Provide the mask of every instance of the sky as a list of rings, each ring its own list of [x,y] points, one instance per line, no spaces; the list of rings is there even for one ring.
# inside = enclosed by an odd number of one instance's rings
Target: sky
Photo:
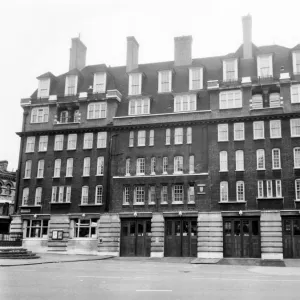
[[[252,32],[253,42],[258,46],[276,44],[292,48],[300,42],[299,19],[300,0],[275,1],[263,0],[205,0],[147,0],[7,0],[0,2],[0,86],[1,90],[0,107],[0,160],[9,160],[9,170],[16,170],[18,165],[20,139],[15,133],[21,131],[22,117],[21,98],[28,98],[38,86],[37,76],[49,71],[55,75],[59,75],[68,71],[69,57],[69,49],[71,45],[71,38],[79,36],[87,48],[87,65],[104,63],[109,66],[126,65],[126,36],[135,36],[139,44],[139,63],[147,63],[174,60],[174,36],[193,35],[193,58],[215,56],[235,52],[242,43],[242,26],[241,17],[250,13],[252,17]]]

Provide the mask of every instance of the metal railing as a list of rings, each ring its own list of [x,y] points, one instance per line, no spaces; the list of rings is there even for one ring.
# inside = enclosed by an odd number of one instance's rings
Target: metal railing
[[[1,234],[0,232],[0,247],[7,247],[22,246],[23,233],[15,233]]]

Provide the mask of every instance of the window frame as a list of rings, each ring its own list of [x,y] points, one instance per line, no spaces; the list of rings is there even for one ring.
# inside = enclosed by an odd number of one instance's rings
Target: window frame
[[[95,204],[102,205],[103,203],[103,186],[101,185],[96,185],[95,190]]]
[[[262,180],[258,180],[257,183],[257,189],[258,187],[257,194],[257,198],[264,198],[264,181]]]
[[[150,113],[150,98],[133,98],[135,99],[130,99],[128,103],[128,115],[130,116],[149,115]]]
[[[129,205],[130,195],[130,187],[128,186],[124,186],[123,189],[123,205]]]
[[[75,96],[77,94],[78,80],[78,76],[76,75],[67,75],[65,79],[65,91],[64,96]],[[74,79],[74,83],[73,81],[72,79]]]
[[[125,176],[131,176],[130,169],[131,164],[131,160],[130,158],[126,158],[125,165]]]
[[[172,129],[168,128],[166,130],[165,145],[170,145],[171,143],[171,130]]]
[[[40,159],[39,161],[38,159],[37,174],[37,178],[43,178],[44,176],[44,169],[45,161],[44,159]]]
[[[220,184],[220,202],[228,202],[229,197],[228,196],[228,182],[226,181],[221,181]],[[225,192],[224,190],[225,188]]]
[[[177,127],[176,129],[175,127],[174,134],[174,143],[175,145],[179,145],[183,144],[183,128],[181,127]]]
[[[104,119],[107,117],[107,103],[106,101],[102,101],[100,102],[93,102],[88,104],[87,111],[87,120]]]
[[[47,78],[43,78],[39,79],[38,84],[37,98],[43,98],[41,99],[48,98],[49,98],[50,90],[50,79],[49,77]]]
[[[137,145],[138,147],[142,147],[146,146],[146,130],[138,130],[138,134]]]
[[[82,177],[88,177],[90,176],[91,162],[91,158],[89,157],[84,157],[83,162],[83,173]]]
[[[297,72],[297,65],[298,67],[297,60],[297,56],[299,56],[299,63],[300,61],[300,51],[293,51],[292,53],[293,69],[293,74],[296,75],[300,74],[300,63],[299,66],[299,72]]]
[[[178,113],[183,112],[197,111],[197,95],[195,94],[182,94],[180,95],[176,95],[174,98],[174,112]]]
[[[63,134],[57,134],[59,135],[55,135],[54,140],[54,151],[61,151],[63,150],[64,136]]]
[[[219,152],[219,172],[228,172],[228,152],[224,150],[223,150]]]
[[[86,205],[88,204],[89,196],[89,186],[85,185],[86,186],[82,186],[81,193],[81,205]]]
[[[156,175],[156,157],[151,157],[150,165],[150,169],[151,175]]]
[[[26,160],[25,164],[24,173],[24,179],[29,179],[31,178],[32,166],[32,160]]]
[[[47,152],[48,144],[48,135],[43,135],[39,137],[38,153],[39,152]]]
[[[96,176],[103,176],[104,174],[104,165],[105,167],[104,160],[104,156],[101,156],[97,157],[97,167]]]
[[[156,189],[155,185],[150,185],[148,191],[148,204],[155,204],[156,202]]]
[[[265,139],[265,130],[264,121],[254,121],[253,124],[253,140],[258,140]],[[261,131],[262,133],[262,135],[261,136],[257,136],[257,132],[258,132]],[[257,128],[257,125],[260,125],[258,124],[262,125],[261,128]]]
[[[257,75],[260,79],[261,78],[273,77],[273,59],[272,54],[265,54],[257,56]],[[268,68],[269,70],[267,75],[262,76],[262,69],[261,71],[262,60],[265,58],[269,59],[268,60]]]
[[[30,188],[27,187],[23,188],[22,193],[22,206],[28,206],[29,194],[29,189]]]
[[[184,185],[182,184],[174,184],[172,187],[172,203],[175,204],[183,204],[184,200]],[[175,198],[179,198],[179,200],[177,199]]]
[[[183,156],[174,156],[174,174],[183,174]]]
[[[84,219],[77,218],[72,220],[74,223],[74,239],[97,239],[97,227],[98,219],[96,218]],[[80,236],[80,229],[84,228],[88,229],[88,236]],[[89,221],[89,223],[83,222],[85,221]],[[93,235],[93,231],[95,232]]]
[[[276,198],[281,198],[282,196],[282,183],[280,179],[276,179],[275,182],[275,190]],[[278,188],[279,186],[279,190]]]
[[[106,85],[107,77],[106,72],[96,72],[95,74],[94,72],[93,83],[93,92],[94,94],[99,93],[105,93],[106,91]],[[100,80],[99,79],[100,75],[102,76],[101,80]],[[99,80],[100,82],[99,84]]]
[[[219,109],[222,110],[235,109],[242,108],[243,106],[243,100],[242,91],[240,90],[231,90],[229,91],[223,91],[219,93]],[[233,105],[229,107],[229,103]],[[239,97],[236,97],[237,94],[239,94]],[[231,100],[232,98],[232,102],[228,102]]]
[[[77,146],[77,134],[68,134],[67,146],[67,150],[76,150]]]
[[[257,149],[256,152],[256,157],[257,165],[256,163],[257,170],[265,170],[265,150],[263,149]],[[259,152],[263,154],[262,156],[263,160],[262,162],[263,166],[261,167],[259,167],[260,162],[259,161]]]
[[[42,187],[38,186],[40,187],[36,187],[35,192],[35,201],[34,199],[35,206],[41,206],[42,196]]]
[[[35,107],[31,109],[31,116],[30,123],[33,124],[44,123],[48,123],[49,119],[49,108],[48,106],[44,106],[42,107]]]
[[[290,119],[290,127],[291,137],[300,137],[300,118],[294,118]],[[294,123],[295,123],[298,122],[298,124],[294,124],[296,126],[293,126],[293,122]],[[297,133],[297,129],[298,127],[299,134],[295,134]]]
[[[23,227],[25,232],[24,237],[24,239],[48,239],[49,227],[49,219],[34,219],[28,220],[30,219],[24,219]],[[38,236],[35,235],[39,232]],[[34,236],[32,236],[32,233],[34,233]],[[37,225],[32,225],[35,224]]]
[[[60,178],[61,172],[61,160],[62,159],[58,158],[54,160],[53,178]]]
[[[190,184],[189,183],[187,192],[188,198],[188,203],[195,203],[195,188],[194,184]]]
[[[270,120],[269,124],[270,130],[270,139],[282,138],[281,119],[280,121],[280,119],[278,120]],[[279,135],[275,135],[274,133],[274,129],[275,131],[279,131]],[[278,127],[274,127],[275,124],[279,124],[279,126]]]
[[[187,136],[186,140],[187,138],[186,143],[188,144],[192,144],[192,127],[187,127]]]
[[[144,205],[145,203],[145,186],[143,185],[136,185],[134,189],[134,205]]]
[[[234,123],[234,141],[244,141],[245,139],[245,123],[243,122],[236,122],[238,123]],[[241,126],[240,127],[240,128],[237,127]]]
[[[130,131],[129,134],[129,147],[134,147],[134,131]]]
[[[245,185],[244,181],[237,181],[236,184],[236,201],[239,202],[244,202],[245,200]],[[239,190],[239,187],[242,187],[242,194]],[[239,196],[241,195],[242,197],[240,198]]]
[[[190,156],[189,154],[189,174],[194,174],[195,172],[195,157],[192,153]]]
[[[67,158],[66,163],[66,173],[65,177],[73,177],[73,169],[74,159],[72,158]]]
[[[145,175],[145,158],[141,157],[139,157],[138,159],[137,157],[136,164],[136,174],[137,176],[144,175]]]
[[[218,124],[218,142],[228,142],[229,138],[229,127],[227,123],[221,123],[223,124]],[[227,137],[224,138],[220,138],[222,137],[221,133],[222,134]],[[221,131],[221,128],[226,128],[226,132],[225,130]]]
[[[235,159],[236,171],[243,171],[245,170],[244,165],[244,151],[240,149],[239,149],[235,151]],[[241,157],[238,157],[239,154],[242,154]]]
[[[172,71],[170,70],[161,70],[159,71],[158,72],[158,93],[168,93],[172,92]],[[163,77],[165,75],[167,75],[168,78],[167,82]],[[164,79],[164,81],[162,80]],[[163,87],[164,85],[164,89]]]
[[[229,59],[224,59],[223,62],[223,81],[237,81],[238,79],[238,59],[236,58],[233,58]],[[228,63],[234,62],[233,63],[234,69],[234,74],[233,78],[228,78],[228,73],[227,68],[228,70]]]
[[[300,147],[294,147],[293,150],[294,166],[294,169],[296,169],[300,168]],[[298,151],[299,152],[298,157],[296,157],[296,151]],[[298,164],[297,162],[298,160]]]
[[[275,170],[281,169],[281,152],[280,148],[273,148],[272,151],[272,169]],[[275,152],[278,151],[278,157],[275,157],[274,151]],[[275,165],[279,164],[278,165],[278,166]]]
[[[25,153],[31,153],[35,152],[35,136],[28,136],[26,139],[26,144]]]
[[[155,134],[153,129],[152,128],[149,132],[149,146],[154,146],[154,134]]]
[[[189,68],[189,90],[202,90],[203,88],[203,69],[202,67],[198,68],[194,67],[196,68]],[[198,76],[194,76],[194,72],[199,70],[199,79],[194,79],[194,77],[198,77]],[[195,82],[198,83],[196,87],[195,86],[194,84]]]
[[[91,132],[87,132],[89,133],[84,133],[83,144],[83,149],[86,150],[91,149],[93,148],[93,144],[94,134]]]
[[[295,199],[296,201],[300,201],[300,179],[298,178],[299,179],[295,179]]]
[[[142,91],[142,73],[131,73],[129,74],[128,87],[128,95],[132,96],[135,95],[141,95]],[[135,81],[137,82],[134,82]],[[139,84],[136,84],[137,83]],[[136,88],[133,88],[134,87]]]
[[[97,133],[97,149],[105,149],[107,146],[107,133],[106,131],[102,131]]]

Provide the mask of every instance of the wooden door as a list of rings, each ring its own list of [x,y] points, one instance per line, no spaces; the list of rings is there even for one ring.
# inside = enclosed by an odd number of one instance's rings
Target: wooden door
[[[286,218],[288,219],[283,219],[283,254],[284,258],[300,258],[300,218]]]

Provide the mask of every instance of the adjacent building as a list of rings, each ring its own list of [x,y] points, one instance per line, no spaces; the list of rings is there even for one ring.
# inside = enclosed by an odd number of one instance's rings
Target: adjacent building
[[[265,259],[281,259],[285,257],[300,257],[300,45],[291,49],[276,45],[258,47],[252,43],[252,20],[250,15],[243,17],[243,44],[233,53],[220,57],[192,58],[192,36],[175,37],[174,42],[174,60],[160,63],[140,64],[138,60],[139,45],[134,37],[127,37],[127,58],[125,67],[109,67],[105,65],[85,66],[86,47],[78,38],[72,39],[69,72],[55,77],[50,71],[38,77],[39,87],[30,98],[20,100],[24,111],[21,138],[19,183],[15,214],[11,230],[23,232],[24,245],[35,250],[48,252],[109,254],[125,256],[195,256],[207,258],[230,257],[261,257]]]
[[[16,172],[7,170],[8,164],[8,160],[1,160],[0,163],[0,235],[9,233],[9,228],[11,220],[11,215],[13,214],[14,208],[15,189],[16,183]]]

